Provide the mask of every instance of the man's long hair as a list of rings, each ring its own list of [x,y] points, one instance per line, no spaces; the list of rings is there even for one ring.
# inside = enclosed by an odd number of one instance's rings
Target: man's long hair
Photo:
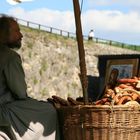
[[[7,44],[9,39],[9,35],[10,25],[11,21],[17,21],[14,19],[15,18],[10,16],[4,15],[0,15],[0,45],[6,45]]]

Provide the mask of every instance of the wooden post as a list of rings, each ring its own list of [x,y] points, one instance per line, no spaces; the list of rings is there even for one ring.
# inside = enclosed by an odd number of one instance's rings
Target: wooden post
[[[41,26],[39,23],[39,31]]]
[[[62,37],[62,30],[60,30],[60,34]]]
[[[29,21],[27,21],[27,27],[29,27]]]
[[[76,31],[76,36],[78,45],[79,57],[80,73],[81,71],[80,78],[82,86],[83,93],[84,103],[87,104],[88,102],[88,96],[87,89],[88,87],[87,74],[85,59],[85,52],[83,42],[83,38],[81,24],[81,17],[80,19],[81,13],[79,4],[79,0],[73,0],[74,12],[75,17]]]

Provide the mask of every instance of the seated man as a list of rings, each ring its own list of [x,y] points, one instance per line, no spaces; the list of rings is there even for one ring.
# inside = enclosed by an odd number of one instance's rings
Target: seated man
[[[9,136],[10,140],[59,140],[57,113],[53,105],[48,102],[42,101],[38,101],[34,99],[29,98],[26,91],[27,89],[24,72],[22,66],[21,57],[12,49],[16,48],[20,48],[21,46],[22,34],[21,34],[19,26],[14,18],[3,15],[3,16],[0,17],[0,131],[7,134]],[[4,130],[5,128],[5,131],[1,131]],[[3,137],[2,134],[1,137]]]

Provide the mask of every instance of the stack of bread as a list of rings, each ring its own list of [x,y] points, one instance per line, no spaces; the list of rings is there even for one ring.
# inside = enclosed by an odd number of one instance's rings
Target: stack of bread
[[[140,105],[140,77],[134,77],[132,78],[128,78],[118,79],[116,82],[115,86],[112,88],[111,89],[108,85],[106,88],[104,92],[104,94],[103,98],[95,102],[96,105],[112,105],[110,104],[117,105],[121,105],[123,104],[128,105],[135,104]]]

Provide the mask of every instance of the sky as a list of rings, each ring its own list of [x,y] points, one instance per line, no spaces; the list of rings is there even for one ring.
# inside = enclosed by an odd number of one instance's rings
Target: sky
[[[116,41],[123,43],[135,45],[140,45],[140,0],[79,0],[79,2],[81,9],[81,19],[82,29],[83,35],[87,36],[90,30],[93,29],[94,31],[95,37],[103,39],[111,40]],[[21,3],[15,4],[17,5],[10,4],[12,0],[1,0],[0,3],[0,13],[5,14],[7,14],[15,17],[18,18],[30,21],[43,25],[52,27],[75,33],[75,22],[73,4],[73,0],[25,0]]]

